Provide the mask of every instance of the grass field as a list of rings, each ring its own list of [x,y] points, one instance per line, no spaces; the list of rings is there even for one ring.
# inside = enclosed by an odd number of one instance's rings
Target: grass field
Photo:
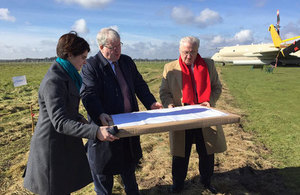
[[[226,174],[221,177],[218,183],[223,189],[224,194],[235,194],[233,187],[226,189],[224,177],[232,174],[233,168],[237,161],[242,161],[249,165],[253,164],[249,161],[254,161],[259,158],[268,159],[272,162],[272,168],[278,169],[285,177],[286,184],[294,188],[300,193],[299,187],[300,173],[300,107],[298,103],[300,92],[300,68],[279,67],[271,74],[256,69],[251,70],[249,66],[219,66],[220,75],[233,97],[231,101],[222,100],[223,108],[227,108],[229,112],[235,111],[225,107],[230,104],[242,110],[242,121],[240,126],[254,137],[254,145],[238,153],[242,156],[251,150],[251,156],[240,160],[238,155],[231,153],[239,144],[242,149],[243,142],[250,142],[245,137],[243,132],[234,127],[234,134],[225,129],[229,146],[227,153],[216,156],[216,164],[228,164]],[[22,188],[22,180],[21,176],[26,163],[31,135],[31,123],[30,106],[32,104],[36,122],[38,114],[37,92],[41,81],[51,63],[14,63],[10,64],[0,64],[1,69],[0,78],[0,156],[0,194],[31,194]],[[169,154],[168,133],[142,135],[141,139],[144,156],[141,166],[137,171],[137,178],[142,194],[154,194],[166,190],[159,186],[171,185],[171,158]],[[164,62],[137,62],[139,69],[155,97],[159,100],[158,94]],[[198,174],[197,168],[197,155],[192,153],[187,179],[193,187]],[[28,85],[14,88],[12,82],[12,76],[26,75]],[[92,184],[74,194],[94,194]],[[115,193],[124,193],[117,176],[114,188]],[[255,189],[241,188],[243,193],[238,194],[251,194]],[[255,146],[263,145],[269,152],[260,152]],[[236,134],[243,135],[243,140],[235,140]],[[185,194],[199,194],[197,191],[190,190]],[[260,170],[268,169],[264,166],[257,165]],[[237,142],[235,148],[231,147],[232,142]],[[81,113],[86,113],[81,105]],[[226,183],[234,183],[230,179]],[[230,140],[233,136],[235,141]]]
[[[257,136],[257,140],[265,144],[267,148],[271,149],[272,153],[268,158],[272,158],[278,162],[277,167],[282,168],[290,167],[292,171],[286,173],[286,178],[290,183],[294,183],[299,189],[300,183],[300,106],[299,102],[300,98],[300,67],[277,67],[272,74],[256,69],[252,70],[249,66],[226,66],[221,68],[223,77],[230,90],[231,94],[236,98],[236,105],[246,112],[243,123],[245,131],[253,131]]]
[[[0,166],[1,170],[0,175],[0,185],[1,187],[0,192],[5,194],[12,184],[12,180],[15,180],[21,177],[24,167],[26,160],[25,154],[29,149],[29,144],[31,137],[31,122],[30,105],[33,105],[34,111],[37,115],[38,111],[37,93],[41,80],[49,67],[49,63],[45,64],[39,64],[14,63],[10,64],[0,64],[1,71],[0,76],[0,119],[1,122],[0,127]],[[28,85],[14,88],[12,81],[12,76],[20,76],[26,74]]]
[[[258,140],[266,144],[266,146],[272,148],[272,157],[280,162],[280,166],[285,167],[300,167],[300,104],[298,103],[300,95],[300,68],[282,67],[276,68],[273,74],[266,73],[259,70],[250,70],[249,67],[237,66],[222,67],[222,74],[233,96],[235,96],[237,100],[237,104],[245,111],[246,115],[244,123],[244,129],[248,131],[252,131],[256,132],[258,136]]]

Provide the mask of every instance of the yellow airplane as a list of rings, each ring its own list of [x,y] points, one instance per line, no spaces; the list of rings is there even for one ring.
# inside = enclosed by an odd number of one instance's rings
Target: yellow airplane
[[[235,65],[267,65],[271,64],[276,66],[279,65],[288,65],[292,64],[300,65],[300,50],[299,52],[300,44],[300,40],[295,41],[292,43],[287,43],[293,40],[300,39],[300,36],[282,40],[279,34],[279,23],[280,21],[279,16],[279,12],[277,9],[277,23],[276,28],[273,24],[269,26],[269,30],[272,38],[273,43],[263,44],[239,45],[234,46],[224,47],[218,52],[213,55],[212,59],[216,62],[222,63],[224,65],[227,63],[231,63]]]

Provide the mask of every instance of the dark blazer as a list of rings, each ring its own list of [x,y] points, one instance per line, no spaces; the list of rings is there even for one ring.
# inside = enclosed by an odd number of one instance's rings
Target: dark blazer
[[[94,56],[89,58],[86,65],[82,69],[81,74],[83,81],[81,92],[82,101],[88,113],[88,118],[93,124],[102,125],[98,117],[103,113],[110,114],[118,114],[124,112],[124,105],[122,92],[115,75],[109,63],[100,51]],[[88,140],[88,156],[91,169],[98,174],[119,174],[124,170],[129,163],[137,163],[142,156],[142,152],[140,144],[140,136],[134,137],[122,138],[113,142]],[[136,95],[148,110],[156,100],[151,93],[146,83],[139,72],[133,60],[129,56],[121,55],[118,63],[130,90],[132,111],[139,111]]]
[[[91,174],[83,143],[82,142],[82,137],[94,140],[99,127],[95,125],[85,124],[78,122],[83,116],[78,112],[80,98],[78,90],[68,74],[57,62],[54,62],[46,74],[40,86],[38,95],[39,105],[39,116],[35,130],[31,141],[30,150],[24,182],[24,187],[37,194],[53,195],[68,194],[81,188],[92,182]]]

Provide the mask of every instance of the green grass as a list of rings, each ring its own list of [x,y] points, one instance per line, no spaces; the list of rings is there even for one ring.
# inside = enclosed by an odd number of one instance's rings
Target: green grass
[[[144,79],[147,83],[153,94],[157,100],[158,101],[160,101],[159,96],[159,89],[161,82],[162,74],[164,65],[168,62],[164,61],[159,61],[157,62],[136,62],[139,72],[141,73]]]
[[[33,105],[33,113],[38,114],[38,109],[37,93],[40,83],[51,63],[0,63],[1,72],[0,73],[0,152],[0,169],[1,167],[0,176],[0,194],[8,188],[11,179],[17,177],[21,177],[26,160],[25,159],[25,155],[29,149],[29,145],[31,137],[32,129],[31,121],[30,106]],[[26,75],[28,85],[17,87],[13,87],[12,77]]]
[[[286,179],[300,186],[300,173],[299,169],[300,163],[300,106],[299,102],[300,98],[300,67],[277,67],[272,74],[257,69],[251,70],[249,66],[223,66],[221,71],[222,77],[225,81],[231,93],[236,99],[237,106],[244,110],[245,114],[243,125],[245,130],[253,132],[257,135],[257,140],[265,144],[271,151],[271,155],[266,157],[272,159],[279,164],[275,165],[281,169],[294,167],[296,171],[284,172]]]

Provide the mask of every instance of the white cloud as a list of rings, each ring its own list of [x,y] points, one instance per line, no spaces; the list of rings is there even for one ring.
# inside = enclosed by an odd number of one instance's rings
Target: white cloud
[[[207,8],[202,11],[201,11],[200,15],[195,18],[195,22],[198,26],[203,27],[204,27],[216,24],[222,22],[222,19],[218,13],[214,11]]]
[[[0,8],[0,20],[11,21],[11,22],[15,22],[15,20],[16,20],[14,16],[10,16],[9,13],[10,13],[8,9],[6,8]]]
[[[224,42],[225,40],[226,39],[219,35],[214,37],[213,36],[212,42],[211,40],[212,44],[219,44]]]
[[[256,2],[254,2],[256,7],[264,7],[267,2],[267,0],[253,0]]]
[[[88,30],[86,22],[84,19],[80,19],[76,21],[75,22],[73,26],[72,25],[72,30],[76,31],[78,34],[87,34],[89,32],[89,28]]]
[[[221,23],[223,19],[221,17],[218,12],[216,12],[208,8],[207,8],[200,12],[199,16],[195,16],[193,12],[186,8],[182,6],[178,7],[175,7],[172,9],[171,16],[175,21],[176,22],[180,24],[190,24],[203,28],[219,23]]]
[[[284,39],[287,39],[299,36],[300,35],[293,32],[288,32],[290,33],[286,33],[284,36]]]
[[[287,26],[282,27],[280,31],[280,36],[283,38],[281,39],[286,39],[298,36],[300,36],[300,21],[297,23],[291,22],[286,25]]]
[[[249,44],[253,43],[254,40],[252,31],[247,29],[245,30],[241,30],[241,31],[236,33],[233,37],[223,37],[220,35],[215,36],[211,38],[210,37],[210,41],[208,41],[208,45],[212,47],[220,47],[232,45],[243,44]]]
[[[63,33],[61,33],[61,29],[57,28],[53,29],[53,33],[48,33],[40,34],[32,32],[27,32],[27,29],[22,29],[22,33],[19,33],[20,30],[10,31],[6,30],[0,31],[0,37],[6,37],[0,40],[0,59],[15,59],[34,58],[38,58],[51,57],[56,56],[56,45],[59,38]],[[41,30],[44,32],[52,32],[50,28],[46,28]]]
[[[174,7],[172,10],[171,16],[177,23],[182,24],[190,23],[192,22],[194,18],[194,14],[189,10],[187,8],[180,6],[182,7]]]
[[[234,39],[239,43],[244,43],[253,41],[253,37],[252,32],[251,30],[241,30],[241,31],[235,34]]]
[[[132,58],[139,59],[174,59],[178,58],[179,54],[178,47],[179,47],[179,43],[171,42],[163,42],[160,44],[158,44],[150,42],[138,42],[130,44],[125,44],[122,49],[122,53],[123,53],[132,57]]]
[[[86,8],[105,7],[103,6],[105,6],[113,1],[114,0],[56,0],[57,2],[61,2],[69,4],[78,4]]]

